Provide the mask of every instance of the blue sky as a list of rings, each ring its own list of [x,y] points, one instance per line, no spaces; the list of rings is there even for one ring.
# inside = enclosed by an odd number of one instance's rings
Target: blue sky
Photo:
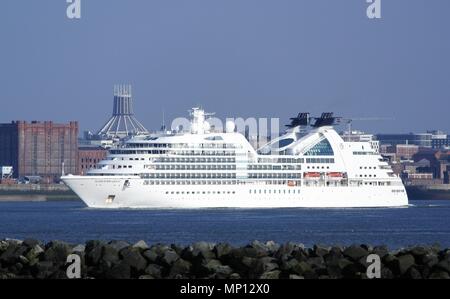
[[[98,130],[111,114],[113,85],[117,83],[132,83],[137,117],[149,129],[157,129],[161,122],[163,108],[168,119],[186,115],[186,109],[199,104],[207,110],[216,112],[218,117],[280,117],[283,123],[302,110],[318,114],[324,111],[333,111],[345,117],[392,117],[396,120],[355,122],[354,127],[373,132],[404,132],[442,129],[450,132],[449,112],[450,108],[450,0],[382,0],[382,20],[368,20],[366,13],[366,0],[87,0],[82,0],[82,19],[73,21],[66,18],[66,1],[3,0],[0,7],[0,123],[15,120],[48,120],[61,121],[78,120],[82,129]]]

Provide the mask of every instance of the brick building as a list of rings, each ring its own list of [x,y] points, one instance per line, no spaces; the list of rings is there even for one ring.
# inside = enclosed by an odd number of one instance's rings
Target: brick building
[[[9,124],[0,124],[0,165],[6,165],[15,167],[13,177],[18,178],[26,176],[41,176],[45,182],[52,182],[58,180],[62,172],[63,162],[65,173],[78,173],[78,122],[71,122],[67,124],[57,124],[50,121],[40,122],[34,121],[30,123],[22,121],[15,121]]]
[[[90,169],[94,167],[95,167],[95,165],[106,157],[108,150],[102,147],[79,147],[78,152],[78,166],[79,174],[84,175]]]

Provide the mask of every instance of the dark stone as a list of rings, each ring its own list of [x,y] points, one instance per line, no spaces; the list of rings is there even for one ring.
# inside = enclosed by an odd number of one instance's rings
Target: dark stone
[[[325,247],[326,246],[314,245],[313,249],[314,253],[317,257],[322,257],[328,254],[329,252],[329,248]]]
[[[313,271],[310,265],[305,262],[302,261],[295,265],[292,270],[295,274],[303,275],[304,276],[308,273]]]
[[[230,267],[226,265],[223,265],[216,268],[215,277],[213,278],[220,279],[226,279],[230,278],[231,274],[233,273],[233,269]]]
[[[406,273],[405,276],[406,278],[411,279],[421,279],[423,278],[421,273],[420,272],[417,268],[413,266],[414,267],[409,268]]]
[[[174,263],[180,258],[177,253],[173,250],[172,249],[168,249],[167,252],[166,250],[160,260],[165,265],[170,266]]]
[[[142,254],[145,259],[149,262],[151,263],[155,263],[157,261],[158,257],[158,255],[155,249],[153,248],[154,249],[149,249],[144,251]]]
[[[222,243],[215,245],[215,246],[213,250],[217,258],[220,260],[228,255],[229,255],[233,248],[232,246],[226,243]]]
[[[353,245],[351,246],[346,248],[343,252],[343,254],[347,257],[348,257],[354,261],[359,261],[362,257],[366,257],[369,253],[368,252],[365,248],[359,246]]]
[[[108,243],[109,246],[115,249],[119,252],[123,249],[124,249],[130,246],[130,244],[124,241],[117,240],[113,240]]]
[[[407,254],[405,255],[399,256],[397,259],[398,269],[401,275],[405,274],[409,268],[413,266],[415,263],[414,255],[413,257],[411,254]]]
[[[371,252],[371,253],[376,254],[381,258],[382,258],[388,254],[389,254],[389,251],[387,246],[376,246]]]
[[[68,243],[59,241],[53,241],[48,244],[47,243],[46,249],[44,255],[44,260],[48,261],[52,261],[56,263],[66,263],[68,255],[70,255],[72,251],[71,247]]]
[[[277,263],[276,259],[269,257],[263,257],[265,258],[258,259],[256,263],[256,269],[257,273],[271,272],[271,271],[279,269],[279,265]]]
[[[131,277],[131,268],[130,264],[125,261],[120,262],[109,269],[106,269],[105,276],[108,279],[130,279]]]
[[[416,246],[418,247],[413,247],[410,251],[410,252],[413,256],[417,258],[425,255],[429,253],[430,251],[424,247],[420,246]]]
[[[192,253],[194,257],[199,257],[205,259],[211,259],[215,258],[215,253],[213,252],[214,244],[205,242],[197,242],[192,245]]]
[[[132,246],[133,248],[137,248],[141,250],[142,251],[143,251],[149,248],[149,246],[147,245],[145,241],[141,240],[139,241]]]
[[[123,263],[124,262],[130,266],[132,270],[139,272],[143,272],[147,265],[147,261],[146,260],[141,254],[139,249],[137,248],[128,247],[123,249],[119,252],[119,256],[123,259]]]
[[[275,271],[271,271],[263,273],[260,277],[260,279],[279,279],[280,277],[281,271],[277,270],[273,270]]]
[[[435,271],[437,272],[433,272],[429,277],[429,279],[450,279],[450,277],[449,273],[448,273],[444,271]]]
[[[190,272],[192,264],[189,262],[182,259],[177,259],[173,264],[170,269],[169,278],[174,278],[178,275],[186,276],[186,275],[190,274]]]
[[[14,244],[10,243],[8,247],[6,249],[0,256],[0,262],[4,264],[5,265],[11,265],[15,264],[21,255],[24,255],[27,250],[28,250],[27,247]]]
[[[37,245],[41,246],[39,247],[44,247],[41,241],[33,239],[27,239],[23,241],[22,244],[23,245],[28,247],[31,248]]]
[[[157,264],[149,264],[145,270],[144,272],[149,275],[150,275],[155,278],[158,279],[162,278],[162,275],[163,267]]]
[[[102,255],[101,259],[106,262],[113,263],[115,263],[119,261],[119,250],[109,244],[102,246]]]
[[[438,270],[447,271],[445,272],[450,273],[450,264],[447,260],[443,260],[439,262],[432,268],[440,269]]]

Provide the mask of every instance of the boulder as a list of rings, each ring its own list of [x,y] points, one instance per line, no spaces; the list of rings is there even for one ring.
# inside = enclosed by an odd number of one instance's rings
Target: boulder
[[[281,271],[277,270],[273,270],[275,271],[271,271],[263,273],[260,277],[260,279],[279,279],[280,277]]]
[[[215,244],[213,251],[214,252],[217,259],[221,260],[225,257],[229,255],[233,248],[230,244],[226,243],[220,243],[216,245]]]
[[[132,246],[133,248],[137,248],[141,250],[142,251],[143,251],[149,248],[149,247],[146,243],[145,241],[141,240],[139,241]]]
[[[172,265],[170,269],[169,278],[174,278],[180,275],[184,277],[190,274],[190,272],[192,264],[189,262],[182,259],[177,259]]]
[[[119,252],[119,256],[121,257],[123,262],[131,267],[131,269],[137,272],[143,272],[147,265],[147,261],[146,260],[141,254],[139,249],[130,247],[128,247],[123,249]]]
[[[125,261],[122,261],[110,268],[105,270],[105,278],[110,279],[130,279],[131,277],[131,268],[130,264]]]
[[[348,257],[349,258],[354,261],[358,261],[362,258],[367,256],[369,254],[367,250],[364,248],[360,246],[353,245],[348,247],[343,251],[344,256]]]
[[[163,267],[157,264],[149,264],[146,268],[144,272],[149,275],[157,279],[162,279]]]
[[[66,263],[68,255],[72,254],[72,248],[68,243],[60,241],[53,241],[47,244],[46,249],[43,256],[45,261],[51,261],[57,263]]]
[[[173,250],[171,249],[169,249],[165,251],[160,259],[163,265],[170,266],[174,263],[180,258],[177,253]]]
[[[409,254],[404,254],[406,255],[402,255],[397,258],[398,269],[401,275],[405,274],[409,268],[413,266],[415,264],[415,260],[413,255]]]

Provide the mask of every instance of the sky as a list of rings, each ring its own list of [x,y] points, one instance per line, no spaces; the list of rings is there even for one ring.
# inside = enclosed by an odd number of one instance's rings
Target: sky
[[[149,130],[159,129],[163,112],[167,121],[180,116],[186,116],[189,108],[200,105],[220,118],[233,117],[279,117],[282,124],[299,112],[311,112],[314,116],[328,110],[347,118],[388,118],[374,121],[354,121],[353,128],[373,133],[397,132],[402,133],[439,129],[450,132],[450,0],[382,0],[381,19],[367,19],[367,0],[81,0],[81,19],[69,19],[66,14],[67,4],[65,0],[2,0],[0,6],[0,123],[16,120],[52,120],[56,122],[80,121],[80,130],[98,131],[112,113],[113,85],[121,83],[132,83],[136,116]]]

